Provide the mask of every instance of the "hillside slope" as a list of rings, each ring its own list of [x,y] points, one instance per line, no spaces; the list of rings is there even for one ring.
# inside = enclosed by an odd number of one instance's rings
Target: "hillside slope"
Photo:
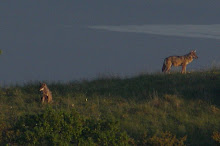
[[[132,143],[141,145],[146,144],[150,137],[159,136],[164,132],[168,131],[175,135],[179,138],[187,136],[185,144],[214,144],[213,133],[220,130],[220,70],[211,70],[210,71],[196,72],[184,75],[176,73],[166,75],[162,74],[145,74],[129,78],[121,78],[115,77],[99,78],[92,81],[78,81],[67,83],[49,83],[48,85],[53,95],[53,103],[49,105],[40,105],[40,99],[41,95],[39,91],[39,83],[31,83],[21,86],[2,87],[0,91],[0,124],[11,126],[19,119],[25,115],[35,115],[44,112],[48,106],[58,111],[62,110],[67,111],[75,110],[86,119],[93,119],[97,120],[106,117],[111,117],[120,123],[120,129],[126,132],[131,139]],[[3,127],[2,132],[5,130]]]

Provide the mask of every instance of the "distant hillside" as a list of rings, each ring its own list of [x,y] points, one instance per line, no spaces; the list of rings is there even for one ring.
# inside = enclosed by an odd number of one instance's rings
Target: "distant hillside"
[[[212,145],[217,144],[220,130],[220,70],[215,69],[207,71],[195,72],[185,74],[174,73],[168,74],[144,74],[129,78],[108,77],[104,78],[99,78],[92,81],[78,81],[67,83],[49,83],[48,86],[52,92],[53,96],[53,103],[49,105],[44,105],[40,104],[41,93],[39,91],[39,83],[30,83],[23,86],[13,86],[0,89],[0,144],[34,144],[46,144],[50,143],[57,144],[63,143],[70,144],[90,143],[99,145],[106,144],[117,144],[121,143],[135,145],[145,145],[164,144],[168,141],[176,144],[180,144],[203,145],[201,144]],[[66,123],[69,128],[69,139],[54,125],[63,126],[62,119],[58,120],[62,115],[66,115],[69,120],[72,118],[72,122]],[[95,131],[92,127],[99,124],[110,125],[103,132],[103,128],[99,127],[99,131]],[[47,129],[44,124],[37,123],[45,121],[55,133],[49,131],[42,133],[41,129]],[[78,124],[77,136],[71,139],[74,134],[74,128],[70,130],[74,126],[70,124]],[[27,129],[21,126],[36,122],[36,125],[32,124]],[[116,139],[117,135],[121,135],[122,139]],[[63,134],[61,139],[56,136]],[[69,114],[74,111],[78,114]],[[40,139],[45,139],[43,143]],[[28,132],[31,136],[26,135]],[[73,119],[81,119],[76,121]],[[49,139],[44,137],[52,137]]]
[[[110,96],[111,97],[120,97],[126,99],[145,100],[150,98],[153,94],[157,94],[158,96],[162,96],[165,94],[174,94],[180,96],[185,99],[202,99],[217,105],[220,105],[220,70],[209,70],[211,71],[198,72],[194,72],[183,75],[179,73],[172,73],[167,75],[161,74],[145,74],[134,77],[122,79],[117,77],[109,77],[96,79],[92,81],[71,82],[66,84],[53,83],[49,85],[52,91],[58,96],[63,96],[70,95],[74,96],[77,94],[84,94],[89,97],[87,98],[97,95],[106,97]],[[28,88],[35,87],[35,88],[39,87],[35,84],[33,85],[29,85],[25,86],[21,89],[28,91]]]

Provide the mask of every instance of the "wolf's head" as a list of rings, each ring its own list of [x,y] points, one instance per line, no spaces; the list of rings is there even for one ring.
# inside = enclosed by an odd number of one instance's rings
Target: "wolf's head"
[[[196,50],[192,51],[191,50],[190,54],[194,59],[198,59],[198,56],[196,54]]]
[[[47,85],[44,83],[42,83],[40,87],[40,91],[43,91]]]

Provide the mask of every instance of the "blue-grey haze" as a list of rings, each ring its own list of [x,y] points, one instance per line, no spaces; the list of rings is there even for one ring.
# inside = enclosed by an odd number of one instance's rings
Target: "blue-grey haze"
[[[136,1],[132,0],[86,0],[62,1],[54,0],[46,1],[20,0],[18,1],[1,1],[0,8],[0,48],[3,52],[0,58],[0,64],[1,68],[0,77],[0,84],[20,83],[38,80],[57,81],[66,81],[95,78],[101,75],[114,75],[127,76],[134,75],[145,72],[154,72],[161,71],[162,64],[165,57],[172,55],[184,55],[193,49],[197,50],[199,58],[187,67],[192,70],[201,69],[220,64],[220,1],[216,0],[208,1],[195,0],[191,1],[163,0],[140,0]]]
[[[220,39],[220,24],[215,24],[213,25],[128,25],[122,26],[124,25],[114,26],[90,26],[89,28],[105,30],[119,32],[124,32],[143,33],[152,34],[170,36],[190,37],[195,38],[205,38],[216,39]]]

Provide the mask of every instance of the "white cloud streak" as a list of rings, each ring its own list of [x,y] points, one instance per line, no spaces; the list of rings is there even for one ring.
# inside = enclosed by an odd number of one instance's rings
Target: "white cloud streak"
[[[200,38],[219,39],[220,39],[220,24],[215,24],[211,25],[130,25],[110,26],[103,26],[99,25],[93,26],[89,26],[89,28],[102,30],[119,32],[123,32],[140,33],[153,34],[157,35],[174,36],[185,37]]]

